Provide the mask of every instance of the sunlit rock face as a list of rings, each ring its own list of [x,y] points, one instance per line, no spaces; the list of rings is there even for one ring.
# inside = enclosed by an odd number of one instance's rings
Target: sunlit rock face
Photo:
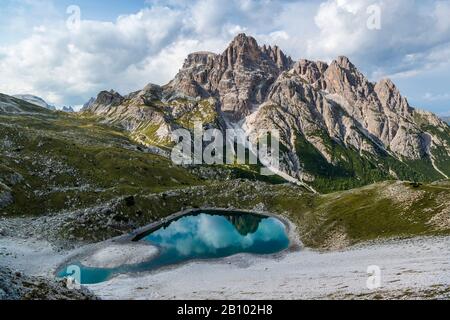
[[[301,59],[295,62],[276,46],[260,46],[255,39],[244,34],[238,34],[223,53],[200,52],[189,54],[180,72],[166,86],[148,85],[143,90],[122,96],[113,91],[100,93],[96,100],[92,102],[86,111],[102,116],[104,121],[120,124],[132,133],[136,140],[145,144],[171,146],[168,142],[173,131],[179,128],[191,129],[192,119],[200,118],[208,128],[226,129],[237,125],[248,132],[275,129],[280,130],[281,154],[281,170],[296,179],[313,182],[317,179],[347,179],[351,181],[360,181],[361,185],[385,178],[412,180],[432,180],[450,176],[450,128],[435,116],[413,109],[391,80],[383,79],[376,83],[370,82],[347,57],[341,56],[329,63]]]
[[[231,120],[239,120],[250,114],[255,107],[263,102],[271,86],[281,72],[288,70],[293,65],[293,61],[288,57],[277,47],[259,46],[255,39],[244,34],[240,34],[235,38],[224,52],[220,55],[202,52],[189,55],[183,67],[172,82],[167,86],[168,90],[178,93],[178,95],[197,96],[205,97],[214,96],[220,100],[222,110]]]

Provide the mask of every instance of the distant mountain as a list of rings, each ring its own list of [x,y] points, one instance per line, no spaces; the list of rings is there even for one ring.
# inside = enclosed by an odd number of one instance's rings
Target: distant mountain
[[[123,96],[113,90],[100,92],[97,97],[84,111],[100,116],[103,121],[121,125],[132,133],[135,140],[144,144],[171,147],[170,134],[177,128],[192,128],[192,121],[194,117],[203,121],[207,126],[222,129],[241,127],[248,132],[259,129],[277,129],[281,132],[282,170],[285,178],[307,184],[321,191],[351,188],[387,179],[416,180],[430,181],[450,177],[450,128],[434,114],[412,108],[391,80],[385,79],[375,83],[370,82],[347,57],[339,57],[330,64],[305,60],[295,62],[275,46],[259,46],[254,38],[239,34],[222,54],[203,52],[190,54],[179,72],[171,82],[164,86],[149,84],[142,90]]]
[[[5,95],[0,93],[0,115],[19,115],[17,114],[26,115],[35,115],[50,114],[51,112],[50,110],[37,105],[33,103],[28,102],[22,99],[16,98],[12,96]]]
[[[96,99],[93,97],[91,97],[84,105],[83,103],[83,108],[82,106],[81,111],[83,111],[89,109],[93,103],[94,103]]]
[[[14,95],[14,97],[28,102],[41,107],[51,110],[56,110],[56,107],[53,106],[48,104],[45,100],[39,97],[32,95],[26,94],[23,94],[19,95]]]
[[[450,125],[450,116],[446,117],[442,117],[443,121],[444,121],[448,124]]]
[[[63,112],[66,112],[71,113],[75,112],[74,109],[70,106],[64,106],[62,109]]]
[[[62,112],[54,112],[12,97],[0,94],[0,234],[0,240],[4,236],[40,236],[57,245],[64,243],[84,245],[101,241],[125,234],[187,208],[206,207],[271,212],[295,223],[299,238],[305,246],[323,250],[340,248],[365,241],[383,238],[441,235],[449,235],[448,206],[450,202],[449,181],[424,185],[391,181],[332,195],[314,195],[300,187],[284,184],[262,183],[259,176],[246,174],[239,170],[236,175],[220,174],[219,168],[174,166],[169,157],[164,157],[132,141],[133,135],[127,135],[117,126],[106,126],[96,117],[75,116]],[[249,235],[262,226],[258,218],[247,215],[232,216],[228,219],[242,236]],[[233,166],[224,170],[238,169]],[[0,272],[0,287],[3,278]]]

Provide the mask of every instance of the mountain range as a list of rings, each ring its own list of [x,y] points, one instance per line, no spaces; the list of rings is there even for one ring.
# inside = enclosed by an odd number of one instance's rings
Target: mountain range
[[[22,94],[18,95],[13,95],[13,97],[24,101],[43,108],[54,111],[58,111],[56,107],[47,103],[43,98],[34,95],[26,94]],[[76,111],[70,106],[63,106],[60,111],[71,113]]]
[[[200,52],[189,55],[179,73],[165,86],[150,84],[139,91],[123,96],[113,90],[103,91],[85,105],[82,112],[72,113],[49,110],[33,103],[0,93],[0,238],[10,239],[12,246],[28,238],[35,247],[35,239],[48,241],[56,248],[78,248],[129,233],[189,208],[220,208],[270,214],[285,218],[304,247],[325,250],[336,250],[367,241],[403,237],[445,236],[450,234],[449,204],[450,196],[449,166],[449,126],[432,114],[412,108],[390,80],[371,83],[346,57],[340,57],[330,63],[303,60],[294,61],[276,47],[258,45],[253,38],[240,34],[222,54]],[[277,128],[281,133],[282,177],[260,175],[259,167],[237,165],[215,166],[177,166],[171,160],[169,154],[172,144],[169,133],[178,128],[192,129],[192,119],[200,119],[208,126],[223,130],[238,127],[250,131],[254,128]],[[253,231],[258,223],[229,218],[243,236]],[[15,260],[15,253],[0,250],[6,262]],[[15,272],[0,270],[8,286]]]
[[[255,39],[244,34],[239,34],[223,53],[197,52],[189,55],[175,78],[164,86],[149,84],[141,90],[124,96],[113,90],[100,92],[96,98],[89,101],[83,109],[84,114],[91,114],[110,124],[118,125],[130,132],[136,142],[169,150],[172,145],[171,133],[178,128],[192,129],[192,119],[201,119],[206,126],[222,130],[239,127],[249,133],[258,129],[278,129],[280,133],[282,173],[284,177],[324,192],[351,188],[389,179],[396,180],[431,181],[449,178],[450,174],[450,127],[434,114],[413,108],[391,80],[385,79],[375,83],[368,80],[347,57],[338,57],[329,64],[324,62],[304,60],[294,61],[276,46],[259,46]]]
[[[56,107],[48,104],[45,100],[37,96],[28,94],[22,94],[18,95],[14,95],[14,97],[25,101],[38,106],[51,110],[56,111]]]
[[[73,108],[70,106],[63,106],[63,108],[61,109],[63,112],[67,112],[71,113],[75,112]]]
[[[450,125],[450,117],[442,117],[442,120],[448,124]]]

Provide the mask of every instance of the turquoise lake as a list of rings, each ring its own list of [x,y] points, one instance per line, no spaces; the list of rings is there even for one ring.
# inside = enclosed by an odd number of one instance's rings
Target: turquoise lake
[[[285,226],[279,219],[253,214],[233,212],[202,212],[181,217],[146,235],[141,236],[139,241],[159,248],[159,254],[148,261],[134,265],[128,265],[111,269],[89,268],[77,262],[71,264],[80,268],[81,284],[93,284],[105,281],[116,275],[126,273],[134,273],[155,270],[159,268],[194,260],[219,259],[241,253],[248,253],[262,255],[277,253],[289,247],[289,240]],[[58,274],[59,277],[69,276],[65,270],[61,270]]]

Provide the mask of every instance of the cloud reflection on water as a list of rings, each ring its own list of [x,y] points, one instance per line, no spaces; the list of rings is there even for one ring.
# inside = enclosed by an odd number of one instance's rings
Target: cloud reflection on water
[[[202,214],[184,217],[171,223],[167,228],[158,230],[144,239],[165,248],[174,249],[181,255],[186,256],[215,254],[221,250],[250,251],[252,247],[270,242],[277,242],[284,243],[288,241],[286,233],[285,227],[279,220],[272,218],[266,218],[262,219],[255,216],[244,216],[245,220],[241,220],[239,225],[234,225],[231,221],[237,220],[218,215]],[[243,235],[238,228],[245,228],[247,224],[251,224],[250,228],[253,228],[256,222],[257,227],[256,231]]]

